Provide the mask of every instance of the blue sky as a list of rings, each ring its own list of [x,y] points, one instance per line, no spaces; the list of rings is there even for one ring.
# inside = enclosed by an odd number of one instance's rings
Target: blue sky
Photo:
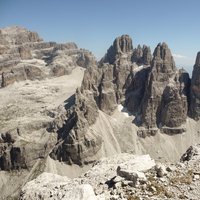
[[[200,0],[111,0],[25,0],[0,0],[0,28],[12,25],[19,25],[39,33],[42,38],[46,41],[66,42],[73,41],[77,43],[79,47],[91,50],[97,58],[101,58],[116,37],[123,34],[128,34],[132,37],[134,47],[138,44],[146,44],[150,46],[153,51],[157,44],[164,41],[168,44],[172,52],[175,56],[177,66],[181,66],[186,67],[190,72],[195,60],[196,54],[200,49]]]

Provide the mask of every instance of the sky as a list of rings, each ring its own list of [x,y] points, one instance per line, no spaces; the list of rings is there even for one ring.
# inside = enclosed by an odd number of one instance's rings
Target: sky
[[[123,34],[127,34],[131,36],[133,40],[133,46],[135,47],[139,44],[145,44],[151,47],[152,53],[159,42],[166,42],[174,55],[177,67],[183,67],[191,73],[197,52],[200,51],[200,0],[0,0],[0,28],[15,25],[24,27],[32,31],[36,31],[45,41],[66,42],[75,42],[81,48],[89,49],[99,59],[104,55],[109,47],[113,42],[115,38]]]

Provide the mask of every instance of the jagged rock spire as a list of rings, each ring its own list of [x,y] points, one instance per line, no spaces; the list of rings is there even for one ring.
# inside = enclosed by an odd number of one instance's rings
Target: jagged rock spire
[[[165,73],[169,73],[175,71],[176,67],[175,68],[175,63],[172,55],[170,49],[169,49],[167,44],[163,42],[162,45],[160,42],[155,49],[154,54],[153,52],[152,68],[155,68],[157,72]]]
[[[130,36],[128,35],[123,35],[119,37],[118,37],[114,40],[113,47],[114,48],[116,52],[121,53],[119,52],[126,53],[127,53],[133,50],[132,40]]]
[[[118,37],[114,40],[113,44],[107,51],[107,53],[103,59],[102,62],[106,63],[107,61],[110,64],[114,64],[114,63],[119,55],[123,53],[128,53],[132,52],[133,48],[132,40],[130,36],[128,35],[123,35],[119,37]]]
[[[155,49],[153,55],[153,59],[151,65],[151,69],[146,83],[146,87],[143,99],[141,106],[142,124],[151,134],[155,134],[155,128],[158,127],[160,128],[164,126],[171,127],[178,127],[182,125],[185,121],[187,116],[187,98],[184,91],[188,88],[189,80],[188,74],[182,81],[183,72],[177,70],[171,52],[166,43],[159,43]],[[180,129],[180,133],[185,130]]]
[[[198,52],[196,57],[196,61],[193,70],[191,82],[190,97],[191,101],[190,106],[190,110],[189,112],[191,117],[197,120],[200,118],[200,52]]]
[[[196,58],[195,66],[196,64],[196,66],[200,66],[200,52],[198,52]]]

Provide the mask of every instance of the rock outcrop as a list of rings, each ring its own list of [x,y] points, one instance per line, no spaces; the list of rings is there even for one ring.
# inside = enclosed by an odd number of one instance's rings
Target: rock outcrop
[[[195,64],[193,69],[191,82],[190,97],[191,104],[190,105],[190,113],[189,113],[191,117],[197,120],[199,119],[200,115],[200,52],[198,52],[197,55]]]
[[[43,173],[35,179],[27,183],[21,190],[21,200],[32,199],[67,199],[91,199],[89,198],[102,200],[111,199],[117,199],[121,200],[130,199],[151,199],[155,200],[166,199],[199,199],[200,195],[199,184],[200,186],[200,176],[199,172],[200,168],[199,163],[199,144],[194,147],[190,147],[187,151],[187,154],[192,152],[192,159],[188,159],[183,162],[177,162],[176,164],[155,162],[149,155],[141,155],[121,154],[106,158],[101,159],[89,170],[81,176],[77,178],[71,179],[48,173]]]
[[[68,200],[97,200],[97,198],[94,193],[92,186],[88,184],[81,184],[77,181],[72,181],[71,179],[57,175],[48,173],[43,173],[34,180],[31,181],[26,184],[23,188],[21,193],[20,200],[34,200],[45,199],[45,200],[50,199],[59,200],[57,199]]]
[[[3,45],[22,45],[26,43],[35,42],[40,42],[43,40],[39,37],[38,33],[29,31],[27,29],[17,26],[12,26],[10,27],[6,27],[8,28],[1,29],[0,34],[0,44]]]
[[[70,164],[75,163],[80,165],[85,164],[95,160],[90,160],[94,154],[95,155],[101,147],[102,143],[102,138],[94,133],[88,131],[89,126],[95,123],[96,119],[98,115],[98,111],[97,106],[93,98],[90,94],[85,93],[81,93],[78,89],[74,98],[74,104],[67,112],[65,118],[64,117],[65,122],[61,128],[57,130],[58,134],[58,142],[50,154],[51,157],[67,163]],[[56,121],[55,124],[56,126]]]
[[[146,130],[142,130],[139,134],[155,134],[157,129],[163,127],[163,131],[167,133],[169,132],[174,133],[180,133],[184,131],[184,129],[179,127],[184,124],[186,120],[188,108],[188,91],[190,82],[189,75],[183,70],[177,70],[172,56],[170,51],[167,45],[164,43],[158,45],[155,50],[153,56],[154,56],[151,65],[151,69],[147,79],[145,87],[145,91],[141,105],[141,115],[142,116],[138,115],[138,123],[141,123],[142,126],[147,128]],[[171,129],[176,128],[173,130]]]
[[[130,105],[130,97],[135,97],[134,101],[140,101],[141,97],[143,94],[145,78],[146,78],[148,71],[148,66],[151,61],[151,52],[149,47],[145,46],[141,50],[141,55],[136,56],[133,60],[135,52],[138,52],[140,48],[133,49],[132,39],[127,35],[123,35],[115,39],[112,46],[108,49],[107,53],[104,57],[100,62],[98,68],[92,68],[86,71],[83,82],[82,86],[84,90],[91,90],[91,85],[93,85],[93,91],[98,107],[103,111],[109,114],[111,114],[119,103],[125,104],[125,100],[128,107],[135,107]],[[92,80],[85,80],[91,74],[96,76]],[[138,67],[138,62],[140,65],[144,65],[147,67]],[[128,97],[129,101],[126,101],[126,97]],[[91,81],[93,83],[87,83]],[[137,104],[136,102],[132,104]],[[90,85],[90,88],[87,86]]]
[[[122,36],[115,39],[112,46],[107,50],[107,54],[105,56],[102,60],[101,62],[105,63],[114,64],[123,54],[131,54],[133,50],[132,39],[127,35],[122,35]],[[129,59],[131,59],[130,55],[129,55]]]
[[[150,65],[151,63],[152,57],[150,47],[148,47],[145,45],[143,45],[143,49],[139,44],[138,47],[133,50],[132,58],[132,62],[136,62],[139,65]]]
[[[99,161],[88,171],[79,178],[70,179],[66,177],[62,177],[58,175],[47,173],[43,173],[35,179],[29,182],[22,188],[20,198],[21,200],[34,199],[48,199],[53,198],[56,200],[61,198],[64,199],[90,200],[100,199],[98,200],[108,199],[112,198],[113,194],[109,194],[111,189],[116,186],[122,181],[127,184],[135,184],[135,180],[130,180],[129,177],[133,176],[134,173],[142,174],[155,166],[155,160],[151,159],[149,155],[142,155],[140,156],[128,154],[120,154],[108,158],[104,158]],[[116,175],[118,173],[123,176],[125,174],[128,175],[124,178]],[[119,170],[123,170],[123,172]],[[119,197],[116,199],[120,199]]]
[[[154,52],[153,59],[151,62],[151,56],[150,49],[145,45],[142,49],[139,45],[135,50],[133,50],[130,38],[126,35],[116,39],[113,44],[109,49],[106,55],[100,63],[101,69],[95,70],[97,75],[100,70],[99,75],[103,78],[97,80],[97,78],[94,79],[92,85],[95,85],[95,98],[100,109],[109,114],[113,111],[117,104],[121,103],[129,109],[132,113],[136,114],[136,124],[146,127],[146,129],[139,131],[139,135],[154,134],[157,132],[157,128],[161,128],[165,133],[174,134],[184,132],[184,127],[182,126],[186,120],[188,109],[188,101],[189,103],[188,93],[190,85],[190,81],[188,73],[183,70],[177,70],[172,55],[166,43],[158,44]],[[133,61],[139,65],[145,65],[146,67],[134,65]],[[83,89],[89,89],[91,88],[84,87],[85,81],[83,81]],[[107,62],[114,65],[102,64]],[[131,54],[133,58],[129,58]],[[151,67],[147,66],[151,63]],[[88,76],[86,70],[86,78]],[[86,85],[89,85],[88,80]],[[91,73],[92,69],[90,69],[90,75]]]
[[[200,160],[200,144],[198,144],[196,145],[190,146],[187,150],[182,156],[180,160],[183,162],[188,161],[192,162],[190,161]]]

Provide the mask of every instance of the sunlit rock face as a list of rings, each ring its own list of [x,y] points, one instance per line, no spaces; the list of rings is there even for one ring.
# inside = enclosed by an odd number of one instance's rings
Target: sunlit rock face
[[[88,51],[83,49],[79,49],[75,43],[58,44],[55,42],[45,42],[39,37],[38,33],[30,31],[24,28],[16,26],[0,29],[0,83],[1,87],[5,87],[16,82],[27,80],[42,80],[42,79],[54,76],[61,76],[66,74],[70,74],[75,67],[80,66],[86,68],[96,63],[95,57]]]

